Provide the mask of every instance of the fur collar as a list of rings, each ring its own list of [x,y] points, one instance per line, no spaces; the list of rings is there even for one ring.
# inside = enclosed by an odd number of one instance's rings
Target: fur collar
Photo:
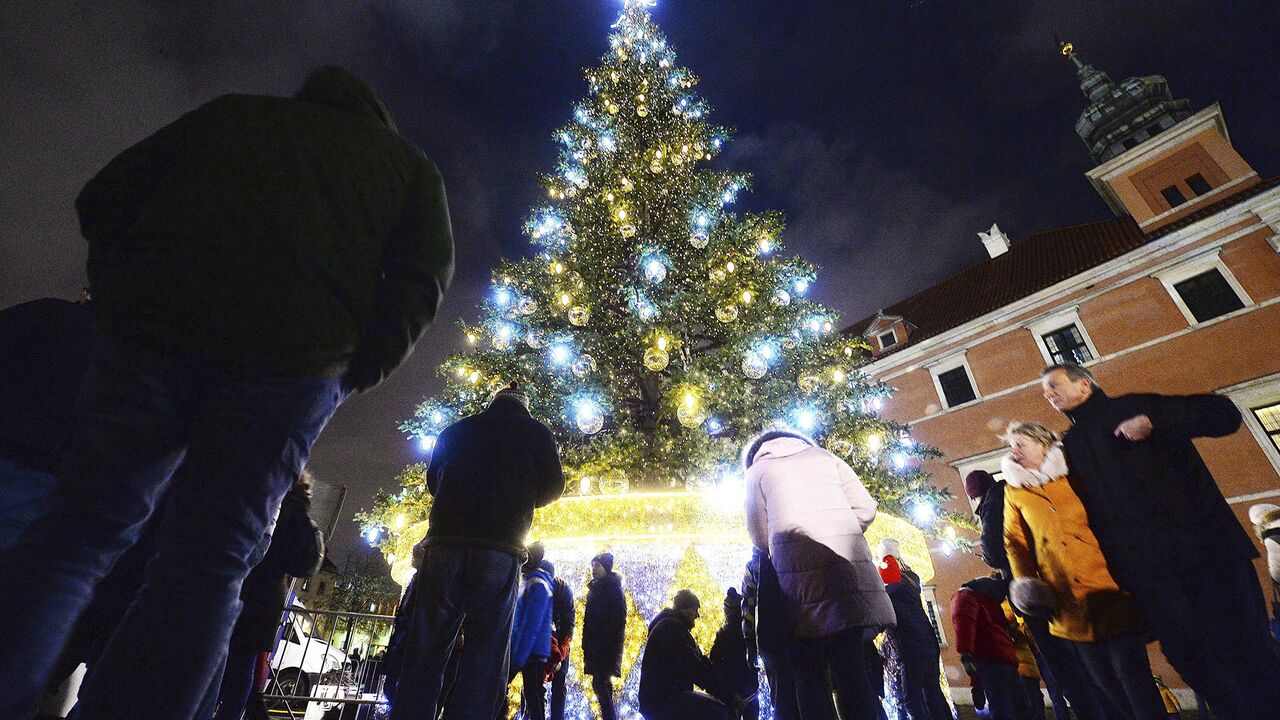
[[[1014,461],[1011,455],[1005,457],[1002,462],[1002,471],[1009,486],[1017,488],[1032,488],[1039,487],[1067,475],[1068,470],[1060,442],[1056,443],[1048,452],[1039,469],[1034,470],[1025,468]]]

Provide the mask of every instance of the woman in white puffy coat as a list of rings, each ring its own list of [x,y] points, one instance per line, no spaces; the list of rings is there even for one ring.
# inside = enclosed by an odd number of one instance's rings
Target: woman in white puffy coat
[[[828,668],[836,691],[840,717],[850,720],[875,719],[877,701],[867,682],[862,651],[864,635],[895,624],[895,614],[863,533],[876,517],[877,505],[848,464],[799,434],[776,430],[763,433],[749,444],[744,455],[747,486],[747,525],[753,544],[770,556],[781,586],[785,615],[791,624],[791,654],[796,680],[797,699],[803,719],[831,717],[831,701],[825,678]]]

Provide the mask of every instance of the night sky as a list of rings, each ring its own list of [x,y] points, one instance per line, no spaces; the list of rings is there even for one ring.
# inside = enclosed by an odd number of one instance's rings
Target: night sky
[[[1054,33],[1074,42],[1081,57],[1120,80],[1133,75],[1160,74],[1197,110],[1219,100],[1235,146],[1264,178],[1280,173],[1280,55],[1274,34],[1280,12],[1273,2],[1053,2],[660,0],[653,12],[683,64],[703,79],[699,90],[714,108],[711,121],[737,128],[736,139],[716,163],[755,174],[757,190],[737,207],[785,211],[789,249],[823,266],[815,296],[853,321],[985,258],[977,233],[996,222],[1016,241],[1031,232],[1105,218],[1109,212],[1082,176],[1092,163],[1073,126],[1084,103],[1071,65],[1055,52]],[[552,169],[556,154],[551,135],[587,90],[580,69],[596,63],[622,0],[356,0],[296,3],[118,1],[4,3],[0,10],[0,307],[42,296],[75,297],[83,283],[84,252],[71,202],[85,181],[112,156],[190,108],[225,92],[291,94],[311,67],[336,62],[364,77],[384,96],[403,133],[437,163],[446,179],[458,252],[458,274],[436,326],[389,382],[341,408],[313,451],[312,468],[321,479],[349,485],[348,517],[417,456],[395,427],[436,384],[435,365],[462,343],[453,321],[476,316],[475,306],[499,257],[528,252],[519,228],[530,207],[542,198],[535,174]],[[333,545],[339,559],[356,540],[356,527],[344,519]]]

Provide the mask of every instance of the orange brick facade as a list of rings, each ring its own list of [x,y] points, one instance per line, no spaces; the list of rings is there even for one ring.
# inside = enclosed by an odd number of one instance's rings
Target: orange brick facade
[[[1280,391],[1280,255],[1275,207],[1280,207],[1280,187],[1202,217],[1104,264],[959,326],[878,356],[866,372],[896,389],[883,411],[887,417],[910,426],[913,438],[939,449],[944,457],[924,464],[937,483],[950,488],[956,498],[950,510],[970,513],[961,478],[969,469],[997,467],[1003,443],[997,438],[1011,419],[1034,420],[1063,431],[1068,422],[1043,400],[1039,383],[1046,356],[1034,324],[1044,318],[1070,314],[1088,335],[1095,357],[1088,365],[1109,394],[1145,391],[1173,394],[1232,392],[1232,388],[1253,381]],[[1194,172],[1196,163],[1213,165],[1215,187],[1234,182],[1233,193],[1259,182],[1223,137],[1207,129],[1155,158],[1135,163],[1119,177],[1104,178],[1126,210],[1140,224],[1166,212],[1168,216],[1142,230],[1192,215],[1195,205],[1175,213],[1148,206],[1161,196],[1137,191],[1136,178],[1150,188]],[[1244,427],[1229,438],[1196,441],[1205,460],[1251,537],[1247,508],[1258,502],[1280,502],[1280,478],[1274,452],[1270,456],[1258,434]],[[1202,323],[1182,311],[1163,275],[1180,264],[1212,262],[1215,256],[1244,292],[1243,308]],[[935,597],[944,636],[954,638],[949,616],[952,595],[961,583],[990,571],[978,556],[935,552]],[[963,355],[979,399],[947,410],[930,368]],[[1172,688],[1186,686],[1152,645],[1153,668]],[[942,655],[952,685],[968,685],[957,655],[949,648]],[[1263,560],[1256,564],[1264,588],[1269,587]]]

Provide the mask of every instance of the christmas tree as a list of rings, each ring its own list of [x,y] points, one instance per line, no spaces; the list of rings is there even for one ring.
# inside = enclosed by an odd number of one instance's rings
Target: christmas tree
[[[533,533],[540,539],[584,538],[589,544],[562,551],[556,566],[588,567],[591,555],[619,538],[668,540],[660,550],[628,551],[629,597],[646,622],[670,599],[676,579],[697,578],[705,615],[696,633],[705,645],[715,631],[725,579],[741,579],[743,547],[740,452],[756,433],[780,425],[805,433],[851,464],[886,513],[905,516],[951,543],[955,532],[938,510],[950,495],[932,485],[916,461],[935,452],[912,441],[905,428],[876,414],[891,389],[858,373],[870,354],[863,338],[838,332],[838,313],[809,298],[817,269],[799,258],[783,256],[783,216],[776,212],[738,212],[734,205],[751,185],[749,175],[716,164],[731,131],[710,123],[708,104],[694,92],[699,79],[676,64],[675,54],[651,19],[647,0],[627,0],[600,65],[586,70],[588,97],[573,108],[571,121],[555,133],[561,152],[555,172],[541,178],[548,201],[533,210],[524,228],[537,251],[531,257],[502,263],[494,272],[480,321],[462,324],[468,349],[441,364],[445,392],[423,402],[402,429],[429,453],[439,432],[456,419],[483,410],[494,392],[515,380],[531,395],[531,412],[556,432],[572,498],[538,512]],[[411,544],[422,537],[430,504],[420,463],[401,474],[398,493],[381,496],[374,510],[361,516],[367,535],[403,571]],[[910,546],[918,565],[930,564],[922,534],[901,521],[888,518],[878,524]],[[729,515],[692,500],[718,491],[729,500]],[[628,658],[636,657],[643,629],[628,644]],[[608,506],[575,501],[608,498]]]

